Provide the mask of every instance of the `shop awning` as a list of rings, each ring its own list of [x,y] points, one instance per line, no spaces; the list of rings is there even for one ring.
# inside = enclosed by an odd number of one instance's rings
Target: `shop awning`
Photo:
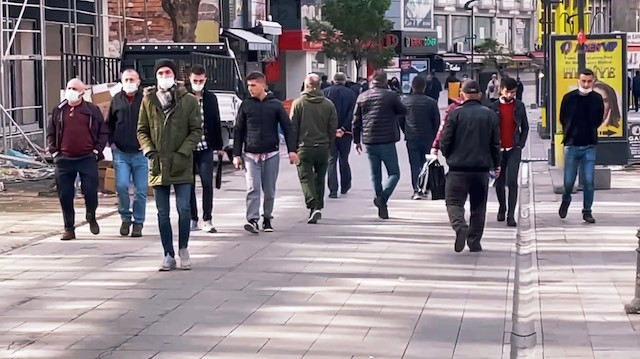
[[[450,63],[466,63],[468,62],[468,58],[464,55],[460,54],[441,54],[437,56],[441,57],[443,61]]]
[[[278,36],[282,34],[282,27],[278,22],[268,21],[264,21],[260,20],[259,22],[258,20],[258,27],[261,28],[263,34],[274,35],[278,35]]]
[[[523,63],[530,63],[534,60],[530,57],[525,55],[514,55],[512,58],[513,63],[514,62]]]
[[[260,36],[245,30],[239,29],[224,29],[223,33],[229,36],[238,40],[246,42],[248,50],[255,51],[271,51],[272,47],[272,42]]]

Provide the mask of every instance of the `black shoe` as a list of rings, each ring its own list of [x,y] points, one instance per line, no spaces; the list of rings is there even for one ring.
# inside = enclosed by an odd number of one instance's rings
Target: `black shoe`
[[[514,217],[510,216],[507,219],[507,226],[511,227],[515,227],[517,226],[517,222],[515,221]]]
[[[481,252],[483,250],[481,244],[479,243],[474,242],[474,244],[470,246],[470,252]]]
[[[506,218],[505,213],[506,212],[499,211],[497,215],[497,221],[500,222],[504,222]]]
[[[90,226],[90,232],[95,235],[98,235],[100,232],[100,228],[97,222],[96,218],[95,213],[90,213],[86,215],[86,219],[88,222]]]
[[[378,208],[378,214],[379,218],[384,219],[389,219],[389,216],[388,209],[387,205],[384,205]]]
[[[341,190],[341,194],[347,194],[350,189],[350,187],[348,188],[342,188]]]
[[[123,221],[120,228],[120,235],[123,236],[128,236],[130,232],[130,228],[132,224],[132,222],[128,221]]]
[[[461,252],[464,250],[468,235],[469,235],[469,229],[467,228],[461,228],[456,234],[455,244],[454,248],[455,252]]]
[[[328,197],[331,198],[336,199],[334,198],[338,198],[338,196],[336,192],[331,192]]]
[[[584,213],[583,214],[583,220],[586,222],[592,224],[597,222],[590,212],[586,212]]]
[[[271,220],[265,218],[263,221],[263,231],[266,232],[273,232],[274,230],[271,223]]]
[[[60,239],[63,241],[66,241],[76,239],[75,232],[73,231],[66,231],[66,229]]]
[[[142,234],[143,224],[139,224],[135,223],[133,225],[133,229],[131,235],[131,237],[142,237]]]
[[[559,215],[562,219],[566,218],[570,204],[570,202],[562,201],[562,202],[559,209]]]
[[[258,221],[256,220],[251,220],[244,225],[244,229],[248,232],[255,234],[259,234],[259,228]]]
[[[318,209],[312,209],[310,212],[310,214],[307,223],[312,224],[316,224],[317,222],[321,217],[321,211]]]

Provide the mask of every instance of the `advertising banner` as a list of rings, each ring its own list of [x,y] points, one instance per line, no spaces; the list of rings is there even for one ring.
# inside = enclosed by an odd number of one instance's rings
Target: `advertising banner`
[[[423,60],[401,60],[400,64],[401,84],[402,94],[406,95],[411,93],[411,84],[413,80],[416,76],[421,76],[426,77],[429,73],[430,64],[428,58]]]

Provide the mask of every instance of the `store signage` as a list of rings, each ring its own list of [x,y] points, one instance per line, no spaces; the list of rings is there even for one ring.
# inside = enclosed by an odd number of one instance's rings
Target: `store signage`
[[[640,46],[640,32],[633,32],[631,33],[627,33],[627,46]]]
[[[429,31],[412,32],[406,31],[402,31],[400,35],[402,39],[401,46],[401,55],[420,56],[426,56],[436,54],[438,50],[437,32],[429,30]]]
[[[404,37],[405,47],[430,47],[437,46],[437,38],[433,38],[427,37],[422,38]]]

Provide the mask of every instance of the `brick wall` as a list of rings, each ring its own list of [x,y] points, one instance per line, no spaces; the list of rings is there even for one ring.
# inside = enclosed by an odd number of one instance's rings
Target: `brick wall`
[[[172,41],[172,26],[169,17],[162,8],[162,4],[161,0],[147,0],[147,6],[146,19],[150,24],[148,30],[149,42],[168,42]],[[119,16],[121,18],[109,18],[109,52],[111,56],[119,56],[121,49],[119,34],[122,28],[122,2],[119,0],[108,0],[108,9],[109,15]],[[126,38],[128,42],[141,42],[146,41],[144,29],[144,21],[131,21],[129,19],[126,23]],[[145,19],[145,13],[144,0],[125,0],[126,8],[126,16],[134,18]]]

